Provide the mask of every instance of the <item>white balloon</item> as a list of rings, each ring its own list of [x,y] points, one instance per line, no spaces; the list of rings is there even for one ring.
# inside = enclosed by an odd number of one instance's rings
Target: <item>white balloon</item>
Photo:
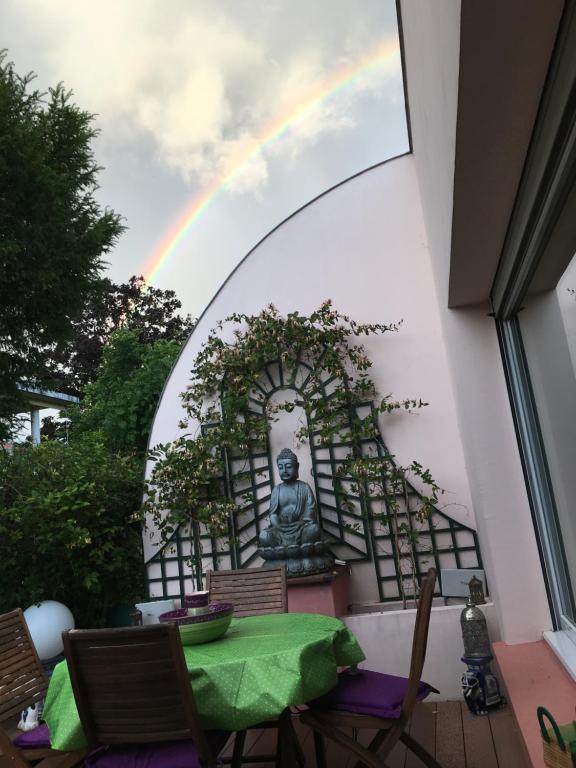
[[[48,600],[27,608],[24,612],[24,616],[37,652],[40,659],[45,660],[55,657],[63,651],[62,632],[74,628],[75,624],[74,618],[70,610],[60,602]]]

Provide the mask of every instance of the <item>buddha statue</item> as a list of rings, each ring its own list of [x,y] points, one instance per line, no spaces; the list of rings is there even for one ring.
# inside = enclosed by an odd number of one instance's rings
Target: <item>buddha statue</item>
[[[262,531],[259,538],[259,553],[269,566],[285,563],[288,576],[301,576],[330,570],[334,564],[334,558],[323,540],[317,518],[316,505],[312,490],[308,484],[298,479],[299,464],[296,455],[285,447],[276,458],[281,482],[272,489],[269,516],[269,527]]]

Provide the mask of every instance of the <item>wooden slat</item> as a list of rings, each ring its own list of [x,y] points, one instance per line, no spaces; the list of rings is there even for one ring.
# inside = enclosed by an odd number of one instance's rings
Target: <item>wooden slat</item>
[[[22,676],[27,672],[29,677],[39,677],[37,667],[34,659],[27,654],[23,654],[10,658],[3,667],[0,679],[1,682],[13,680],[18,676]],[[10,684],[8,681],[6,684]]]
[[[280,570],[275,569],[245,568],[230,572],[216,571],[211,571],[212,584],[216,583],[221,583],[229,585],[258,584],[271,584],[278,585]]]
[[[278,606],[282,605],[282,598],[278,595],[269,595],[263,594],[255,596],[240,594],[237,596],[230,595],[222,592],[220,593],[216,592],[211,598],[213,602],[230,602],[236,605],[246,605],[244,606],[255,605],[262,606],[268,604]]]
[[[29,706],[44,696],[46,689],[46,685],[38,686],[31,689],[24,689],[17,695],[12,695],[8,701],[4,702],[0,702],[0,721],[11,716],[17,712]]]
[[[466,763],[466,768],[498,768],[498,763],[492,737],[488,716],[477,716],[472,714],[464,703],[461,707]]]
[[[93,648],[84,648],[79,655],[80,660],[90,660],[90,665],[94,666],[99,663],[106,664],[109,658],[109,654],[113,652],[117,659],[123,659],[126,664],[133,665],[143,661],[147,663],[154,662],[158,663],[162,662],[169,663],[171,657],[166,654],[165,648],[155,644],[141,648],[130,645],[124,645],[109,649]]]
[[[22,646],[15,645],[11,643],[7,643],[0,647],[0,669],[2,669],[4,664],[8,662],[12,658],[19,656],[23,654]],[[2,674],[0,671],[0,679]]]
[[[22,629],[16,625],[12,624],[8,624],[0,627],[0,642],[6,642],[6,638],[14,638],[18,642],[23,645],[28,645],[26,635]]]
[[[9,614],[4,614],[0,619],[0,635],[7,629],[11,629],[15,628],[20,629],[20,618],[17,612],[12,612]]]
[[[248,616],[266,613],[279,613],[287,611],[286,577],[284,568],[277,568],[263,569],[253,568],[223,571],[209,571],[207,582],[211,602],[228,602],[233,604],[235,616]]]
[[[231,593],[236,597],[243,595],[250,596],[263,596],[270,595],[281,596],[283,590],[279,587],[274,585],[258,584],[247,584],[243,585],[233,584],[229,585],[218,583],[212,586],[211,595],[222,593]]]
[[[437,712],[436,717],[436,758],[443,768],[463,768],[465,764],[465,755],[461,708],[462,703],[458,701],[434,702]]]
[[[415,706],[409,729],[410,735],[424,748],[433,756],[435,755],[436,737],[437,726],[436,719],[436,707],[431,704],[429,705],[421,704]],[[424,763],[409,750],[407,750],[406,759],[406,768],[424,768]]]
[[[246,588],[269,587],[277,589],[282,586],[276,574],[262,576],[260,572],[248,577],[244,576],[224,577],[220,578],[217,574],[220,572],[212,572],[216,575],[211,576],[211,588],[213,589],[219,585],[223,585],[226,589],[237,588]],[[246,569],[240,573],[246,574],[259,569]]]
[[[490,712],[489,719],[493,740],[499,766],[499,768],[529,768],[523,749],[520,736],[510,707]]]

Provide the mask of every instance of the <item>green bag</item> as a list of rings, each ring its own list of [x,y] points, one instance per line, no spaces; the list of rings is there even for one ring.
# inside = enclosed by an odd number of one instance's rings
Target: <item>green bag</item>
[[[544,759],[545,765],[549,768],[576,768],[576,721],[560,727],[548,710],[543,707],[538,707],[537,714],[543,741]],[[544,722],[545,716],[553,727],[546,729]]]

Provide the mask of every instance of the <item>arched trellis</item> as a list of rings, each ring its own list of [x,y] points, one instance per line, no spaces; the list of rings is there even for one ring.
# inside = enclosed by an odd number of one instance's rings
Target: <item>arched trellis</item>
[[[321,356],[313,363],[300,355],[295,359],[280,358],[265,365],[249,396],[244,418],[261,418],[266,415],[270,398],[281,390],[293,390],[305,413],[319,518],[326,537],[337,557],[350,562],[373,561],[380,600],[395,601],[413,593],[414,576],[418,582],[432,564],[438,568],[483,567],[476,532],[436,508],[428,518],[420,520],[416,512],[421,505],[419,492],[406,480],[396,495],[396,513],[390,516],[383,498],[352,491],[353,480],[338,471],[350,457],[389,456],[379,429],[377,416],[373,402],[356,403],[348,413],[343,414],[338,441],[323,441],[316,423],[317,404],[329,402],[347,383],[346,377],[323,369]],[[186,562],[191,558],[199,565],[197,587],[201,587],[200,571],[257,566],[262,562],[257,553],[259,533],[266,525],[273,482],[271,445],[267,442],[245,455],[223,455],[225,472],[222,482],[239,511],[229,522],[228,537],[216,538],[200,526],[181,526],[170,541],[148,564],[149,582],[155,593],[165,596],[182,596],[192,584]],[[353,419],[373,419],[374,427],[369,437],[354,437]],[[211,424],[204,424],[202,430],[210,430]]]

